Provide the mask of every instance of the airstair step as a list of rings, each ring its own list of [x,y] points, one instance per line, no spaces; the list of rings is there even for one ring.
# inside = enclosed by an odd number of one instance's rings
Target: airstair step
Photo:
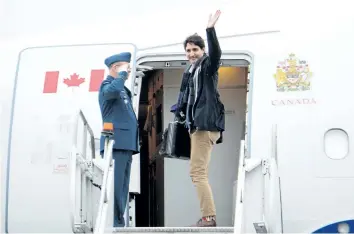
[[[108,233],[167,233],[165,234],[170,233],[168,234],[175,233],[199,233],[210,234],[217,233],[226,234],[230,234],[234,231],[232,227],[175,227],[177,228],[170,227],[148,227],[136,228],[130,227],[132,228],[127,227],[129,228],[115,228]]]

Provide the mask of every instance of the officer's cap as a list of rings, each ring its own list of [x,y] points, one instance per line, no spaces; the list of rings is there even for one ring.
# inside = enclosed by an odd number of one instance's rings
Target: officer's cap
[[[120,62],[130,62],[131,58],[131,53],[129,52],[121,52],[123,53],[113,55],[107,58],[106,58],[104,62],[107,67],[110,67],[113,63]]]

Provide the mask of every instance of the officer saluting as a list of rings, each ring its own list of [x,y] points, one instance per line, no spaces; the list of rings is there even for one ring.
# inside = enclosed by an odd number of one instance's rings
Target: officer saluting
[[[109,74],[105,80],[102,83],[99,90],[99,103],[103,122],[108,122],[113,123],[114,133],[113,157],[115,170],[114,171],[114,227],[125,227],[124,213],[127,201],[129,190],[130,175],[132,159],[132,155],[139,152],[139,143],[138,123],[132,104],[132,96],[130,90],[124,85],[130,73],[130,67],[131,53],[127,52],[113,55],[105,59],[105,64],[109,69]],[[101,135],[100,148],[101,153],[103,156],[104,146],[104,137]]]

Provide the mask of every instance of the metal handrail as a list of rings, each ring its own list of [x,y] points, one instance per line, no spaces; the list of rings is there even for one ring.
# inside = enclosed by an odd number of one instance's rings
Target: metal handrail
[[[101,190],[100,200],[99,203],[98,212],[95,224],[94,234],[104,234],[105,230],[105,226],[108,207],[109,197],[110,194],[113,176],[112,151],[114,143],[114,140],[108,136],[107,135],[105,139],[104,156],[104,160],[106,160],[104,168],[103,180]]]
[[[71,206],[70,217],[72,229],[73,233],[80,232],[81,227],[85,224],[75,222],[76,200],[76,170],[78,151],[78,145],[77,147],[78,141],[78,135],[79,123],[81,120],[84,126],[85,134],[89,133],[90,137],[90,145],[92,158],[95,158],[95,139],[94,134],[82,110],[80,109],[76,115],[77,116],[76,120],[75,127],[71,157],[71,168],[70,181],[71,179],[70,186],[70,194]],[[86,152],[87,142],[86,140],[83,142],[83,146],[84,152]],[[85,137],[86,138],[86,134]]]
[[[86,129],[90,135],[90,145],[92,153],[92,158],[95,159],[95,139],[94,134],[92,129],[88,123],[88,122],[81,109],[79,112],[79,116],[80,116],[83,122]]]
[[[245,173],[246,173],[244,168],[245,162],[244,160],[245,156],[245,141],[241,140],[240,144],[239,161],[239,168],[237,180],[236,195],[235,208],[234,213],[235,211],[234,220],[234,234],[238,234],[241,233],[242,229],[242,225],[243,219],[242,221],[243,215],[243,197],[245,177]]]

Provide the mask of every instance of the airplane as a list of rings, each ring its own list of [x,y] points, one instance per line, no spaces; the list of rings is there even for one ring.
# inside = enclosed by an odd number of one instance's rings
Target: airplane
[[[349,0],[333,2],[295,1],[278,1],[240,0],[213,2],[194,1],[193,24],[186,15],[187,1],[181,1],[178,7],[151,15],[152,19],[134,15],[124,18],[131,23],[112,33],[112,23],[66,29],[1,43],[0,63],[3,67],[1,83],[1,149],[1,233],[60,233],[152,233],[156,232],[165,233],[351,233],[354,228],[353,202],[351,195],[354,191],[354,155],[350,152],[353,108],[345,104],[351,93],[351,73],[344,69],[354,65],[350,56],[354,50],[354,18]],[[200,216],[196,194],[189,176],[189,159],[161,157],[158,153],[164,131],[173,118],[170,108],[176,101],[182,74],[188,64],[181,41],[196,31],[204,37],[207,17],[216,8],[223,12],[215,29],[223,52],[219,72],[219,91],[225,107],[226,127],[223,143],[213,149],[209,177],[216,203],[218,228],[196,228],[188,227]],[[131,51],[133,55],[132,65],[133,71],[125,85],[133,92],[134,109],[139,119],[142,145],[140,154],[133,156],[129,201],[126,213],[129,221],[124,229],[112,228],[111,178],[112,170],[108,160],[99,159],[97,140],[103,130],[97,102],[97,88],[107,72],[103,62],[104,58],[119,51]],[[156,11],[153,2],[145,11]],[[148,22],[161,23],[158,28]]]

